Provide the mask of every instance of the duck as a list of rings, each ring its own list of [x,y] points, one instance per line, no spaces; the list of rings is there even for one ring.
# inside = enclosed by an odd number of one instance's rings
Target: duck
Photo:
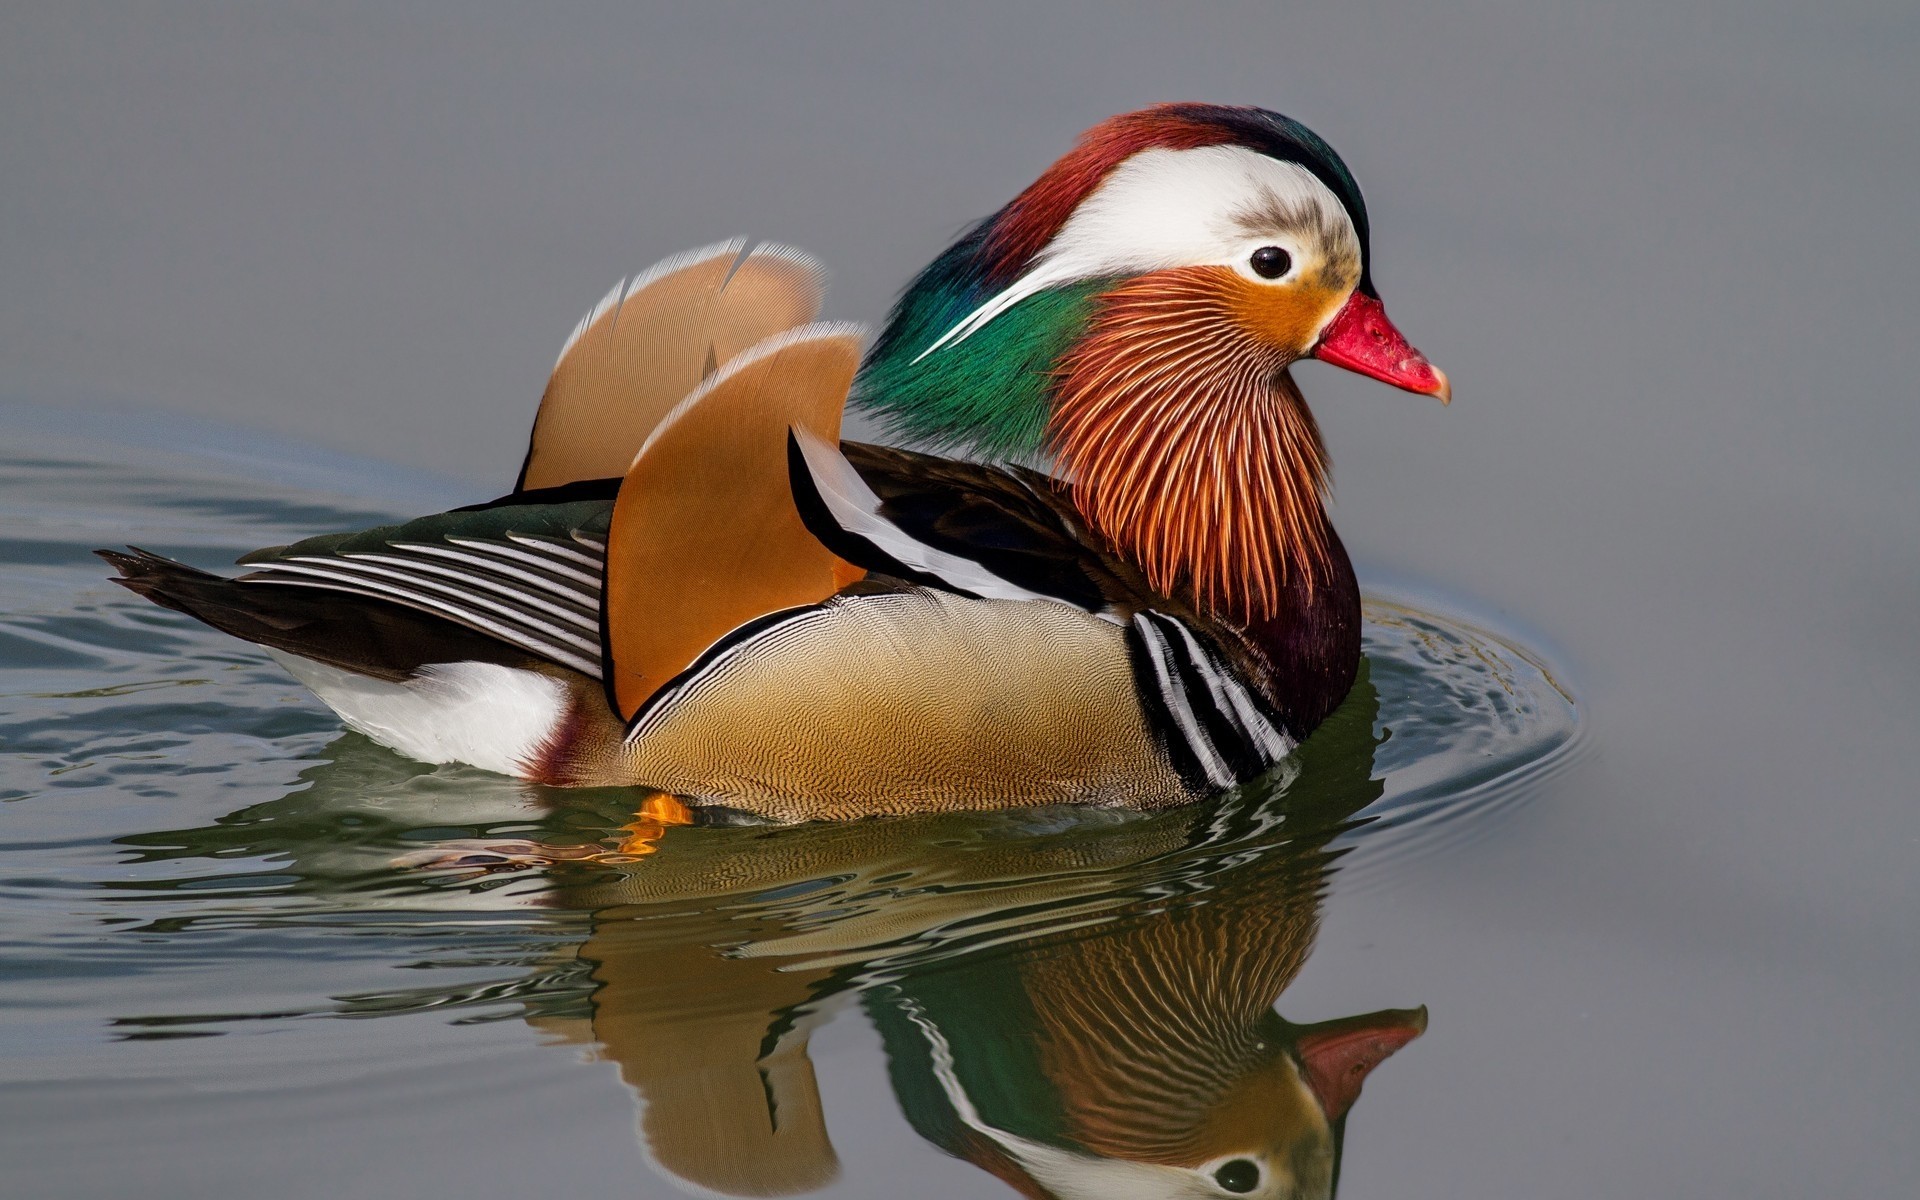
[[[1259,108],[1173,102],[1100,122],[1002,209],[969,228],[909,283],[869,347],[863,327],[819,320],[825,271],[800,250],[735,240],[679,254],[616,286],[577,323],[554,364],[514,487],[496,499],[375,529],[318,536],[242,556],[243,574],[225,577],[136,548],[100,551],[132,592],[264,648],[356,731],[423,762],[465,764],[547,786],[644,788],[697,815],[786,822],[1069,803],[1146,810],[1192,803],[1273,769],[1339,705],[1354,681],[1362,644],[1358,581],[1325,509],[1330,474],[1324,441],[1289,367],[1309,356],[1445,404],[1450,381],[1389,321],[1372,278],[1367,210],[1351,171],[1328,143],[1297,120]],[[846,413],[858,413],[894,445],[841,438]]]

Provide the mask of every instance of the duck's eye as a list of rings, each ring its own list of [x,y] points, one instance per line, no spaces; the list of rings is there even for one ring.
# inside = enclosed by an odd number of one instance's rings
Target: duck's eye
[[[1263,246],[1252,253],[1250,260],[1250,264],[1254,271],[1263,278],[1276,279],[1284,275],[1290,270],[1292,263],[1291,257],[1287,251],[1277,246]]]
[[[1237,1194],[1251,1193],[1260,1185],[1260,1170],[1255,1162],[1245,1159],[1233,1159],[1220,1166],[1214,1173],[1215,1182],[1226,1192]],[[1284,251],[1276,251],[1284,262],[1285,256]],[[1257,270],[1259,258],[1256,253],[1255,260]],[[1284,272],[1284,267],[1276,274]]]

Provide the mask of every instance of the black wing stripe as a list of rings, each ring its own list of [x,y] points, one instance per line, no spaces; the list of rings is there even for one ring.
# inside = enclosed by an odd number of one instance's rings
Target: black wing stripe
[[[1193,707],[1189,683],[1179,673],[1173,648],[1150,615],[1144,612],[1135,615],[1130,625],[1138,633],[1162,708],[1171,720],[1171,731],[1197,763],[1206,781],[1216,787],[1229,787],[1239,779],[1214,743]]]
[[[589,559],[587,571],[582,571],[572,564],[575,560],[571,554],[564,560],[544,552],[546,543],[534,542],[531,549],[499,542],[468,538],[448,537],[448,543],[538,567],[597,590],[600,586],[605,554]]]
[[[538,570],[523,569],[496,557],[443,547],[421,544],[395,543],[396,550],[463,563],[479,570],[455,570],[437,562],[423,562],[399,554],[359,553],[346,555],[348,559],[402,563],[422,571],[455,579],[471,579],[478,585],[508,596],[526,595],[529,602],[551,603],[557,600],[563,608],[585,617],[587,624],[597,628],[599,589],[561,581]],[[527,593],[527,588],[536,589],[540,596]]]
[[[473,604],[560,636],[597,636],[597,615],[574,608],[557,607],[539,597],[479,574],[453,571],[436,563],[426,563],[366,552],[335,559],[293,559],[286,562],[370,573],[373,577],[427,590],[452,602]]]
[[[570,560],[594,572],[602,571],[604,562],[604,543],[599,551],[590,553],[580,545],[553,538],[508,532],[507,537],[511,542],[557,559]]]
[[[1262,710],[1260,704],[1238,679],[1204,648],[1184,622],[1154,614],[1171,625],[1182,641],[1189,658],[1203,677],[1215,707],[1231,724],[1253,754],[1260,768],[1272,765],[1292,751],[1294,745]]]
[[[1176,769],[1197,785],[1225,786],[1264,772],[1289,754],[1297,744],[1282,732],[1270,711],[1186,623],[1153,610],[1135,614],[1130,626],[1130,642],[1136,643],[1135,667],[1146,709]]]
[[[356,594],[399,603],[477,630],[508,644],[598,678],[600,669],[597,659],[589,659],[515,624],[489,619],[484,615],[444,604],[401,587],[368,580],[347,580],[289,574],[265,578],[258,576],[249,577],[247,581],[282,586],[302,587]]]
[[[882,501],[837,448],[798,428],[789,432],[789,476],[804,521],[811,512],[822,525],[840,531],[842,539],[822,541],[857,565],[869,561],[888,573],[968,597],[1025,600],[1054,599],[1009,581],[978,560],[931,546],[889,520],[882,512]],[[809,525],[818,538],[823,530]]]
[[[959,588],[941,576],[906,564],[871,539],[846,530],[827,502],[813,474],[801,445],[794,433],[790,431],[788,441],[789,477],[796,508],[809,531],[828,549],[843,559],[867,570],[881,573],[931,589],[948,591],[978,599],[976,592]]]
[[[1222,686],[1217,685],[1218,676],[1196,643],[1183,635],[1182,623],[1151,612],[1149,618],[1168,648],[1172,672],[1196,720],[1237,781],[1258,774],[1267,764],[1239,722]]]
[[[572,650],[563,661],[579,670],[583,655],[594,662],[590,674],[598,675],[598,628],[559,626],[532,613],[512,607],[411,574],[396,574],[372,564],[337,559],[285,560],[243,579],[243,583],[295,583],[304,578],[309,586],[329,586],[402,601],[429,612],[451,618],[543,655],[564,646]]]

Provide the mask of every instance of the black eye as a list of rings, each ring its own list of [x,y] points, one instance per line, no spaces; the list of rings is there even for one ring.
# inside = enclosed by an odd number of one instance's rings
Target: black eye
[[[1253,1192],[1260,1184],[1260,1171],[1258,1165],[1252,1161],[1244,1159],[1234,1159],[1225,1163],[1214,1172],[1214,1179],[1221,1188],[1230,1193],[1243,1194]],[[1276,251],[1284,261],[1285,257],[1284,251]],[[1254,258],[1257,266],[1258,255]]]
[[[1275,246],[1263,246],[1252,253],[1249,263],[1257,274],[1268,279],[1276,279],[1286,274],[1292,265],[1291,256],[1282,248]]]

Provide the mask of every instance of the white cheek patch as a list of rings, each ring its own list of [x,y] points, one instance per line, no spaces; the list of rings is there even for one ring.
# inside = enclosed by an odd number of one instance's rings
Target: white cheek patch
[[[1281,244],[1298,261],[1309,248],[1300,244],[1303,231],[1331,229],[1338,248],[1349,250],[1358,262],[1358,240],[1350,218],[1336,196],[1306,168],[1234,145],[1182,150],[1148,149],[1125,160],[1084,200],[1019,280],[981,305],[920,354],[921,359],[947,343],[960,341],[1021,301],[1048,288],[1092,278],[1125,277],[1187,266],[1245,266],[1244,260],[1259,244]]]

